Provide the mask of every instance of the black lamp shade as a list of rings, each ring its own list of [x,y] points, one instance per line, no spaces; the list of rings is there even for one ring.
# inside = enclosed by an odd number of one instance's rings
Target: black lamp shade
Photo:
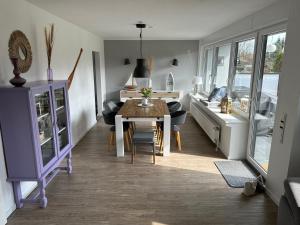
[[[128,65],[131,64],[130,59],[129,58],[125,58],[124,61],[124,65]]]
[[[148,78],[150,74],[148,69],[146,65],[146,60],[144,58],[140,58],[138,59],[137,60],[137,65],[134,71],[133,76],[133,77],[138,78]]]
[[[178,66],[178,59],[173,59],[172,64],[174,66]]]

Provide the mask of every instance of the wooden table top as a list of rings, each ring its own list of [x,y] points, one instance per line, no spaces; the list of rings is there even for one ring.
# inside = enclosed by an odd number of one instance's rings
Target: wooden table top
[[[134,99],[132,100],[127,100],[123,106],[121,108],[117,114],[118,115],[122,115],[123,118],[161,118],[165,116],[163,115],[170,115],[167,105],[165,101],[156,99],[151,99],[150,101],[153,105],[154,106],[146,107],[141,107],[137,105],[141,103],[141,99]]]

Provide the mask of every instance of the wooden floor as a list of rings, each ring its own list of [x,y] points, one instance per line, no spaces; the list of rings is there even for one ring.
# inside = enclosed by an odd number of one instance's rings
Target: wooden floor
[[[107,143],[108,127],[99,122],[82,140],[75,148],[73,154],[73,174],[69,177],[63,173],[59,174],[47,188],[48,204],[47,209],[39,209],[38,206],[27,205],[23,208],[15,211],[8,221],[8,225],[80,225],[102,225],[120,225],[124,224],[133,225],[197,225],[274,225],[276,220],[277,207],[266,195],[261,194],[248,198],[241,195],[242,189],[235,189],[228,187],[224,180],[214,165],[214,161],[223,159],[222,153],[215,151],[214,147],[201,129],[192,118],[188,116],[187,121],[182,130],[183,152],[177,152],[173,141],[171,156],[167,157],[157,157],[157,165],[151,164],[151,155],[138,154],[134,165],[129,164],[130,160],[130,152],[123,158],[115,158],[115,151],[107,152]]]

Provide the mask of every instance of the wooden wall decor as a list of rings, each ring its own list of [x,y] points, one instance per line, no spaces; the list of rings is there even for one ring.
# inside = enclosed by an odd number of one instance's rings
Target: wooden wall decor
[[[149,57],[147,60],[147,68],[148,66],[150,77],[153,70],[153,57]]]
[[[48,81],[52,81],[53,79],[53,71],[51,67],[52,51],[53,51],[54,41],[54,24],[51,24],[50,27],[51,28],[45,27],[44,31],[45,37],[46,50],[47,56],[47,61],[48,65],[47,70],[47,77]]]
[[[23,32],[19,30],[17,30],[12,33],[10,37],[8,47],[9,45],[9,55],[10,59],[17,59],[17,68],[20,73],[24,73],[28,71],[30,69],[32,62],[32,53],[31,46],[27,38]]]
[[[73,80],[76,69],[82,53],[83,51],[82,47],[80,50],[80,52],[78,56],[77,60],[73,69],[71,73],[68,78],[68,89],[70,88]]]

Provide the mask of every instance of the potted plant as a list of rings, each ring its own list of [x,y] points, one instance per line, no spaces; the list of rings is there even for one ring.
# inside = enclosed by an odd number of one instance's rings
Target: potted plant
[[[142,101],[142,105],[146,106],[148,105],[148,101],[151,97],[152,93],[152,88],[143,88],[142,87],[141,92],[143,98]]]

